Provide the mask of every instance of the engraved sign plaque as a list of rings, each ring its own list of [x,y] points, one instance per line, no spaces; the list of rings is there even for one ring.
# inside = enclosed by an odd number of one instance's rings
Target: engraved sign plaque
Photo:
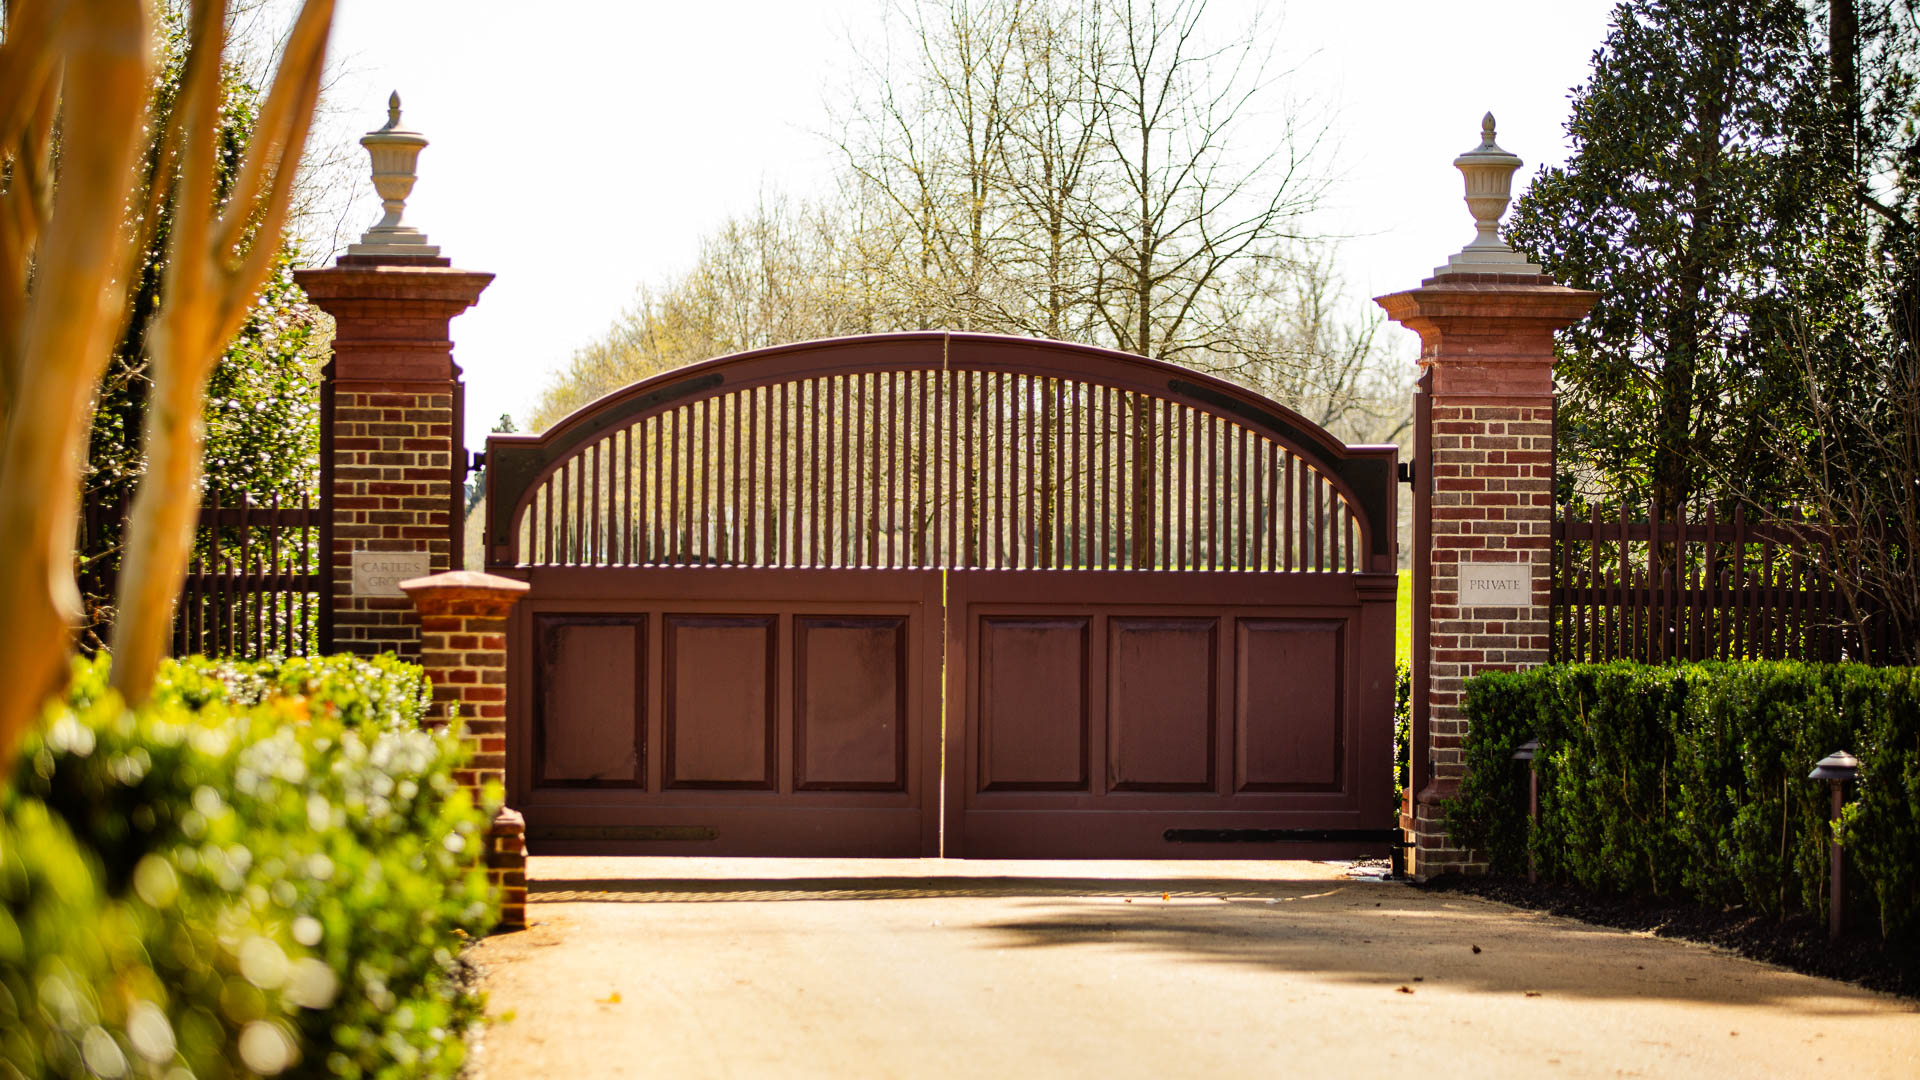
[[[353,551],[351,562],[353,596],[362,597],[399,597],[405,595],[398,586],[399,582],[428,575],[431,571],[429,552],[391,552]]]
[[[1460,564],[1458,603],[1463,608],[1486,607],[1524,607],[1532,604],[1531,567],[1526,564],[1502,563],[1468,563]]]

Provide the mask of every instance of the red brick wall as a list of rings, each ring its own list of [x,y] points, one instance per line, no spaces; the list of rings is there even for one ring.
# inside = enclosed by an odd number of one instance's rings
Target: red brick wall
[[[1483,671],[1514,670],[1546,662],[1553,458],[1553,404],[1551,399],[1492,404],[1476,400],[1436,396],[1432,413],[1432,520],[1430,525],[1432,573],[1428,667],[1429,755],[1437,788],[1451,791],[1465,771],[1462,752],[1468,724],[1461,708],[1466,678]],[[1461,563],[1531,564],[1533,604],[1530,608],[1459,607],[1458,587]],[[1477,855],[1454,847],[1438,825],[1438,807],[1422,807],[1423,827],[1416,829],[1415,869],[1423,875],[1478,867]]]
[[[1410,748],[1418,762],[1431,762],[1431,778],[1416,796],[1409,825],[1415,845],[1410,867],[1416,876],[1481,868],[1479,855],[1454,846],[1444,829],[1443,804],[1458,789],[1468,724],[1460,707],[1467,678],[1484,671],[1511,670],[1546,662],[1548,651],[1548,596],[1553,473],[1553,391],[1554,333],[1584,316],[1595,294],[1556,286],[1543,276],[1442,275],[1413,290],[1376,298],[1390,317],[1421,335],[1421,365],[1431,370],[1431,427],[1425,445],[1430,476],[1415,478],[1430,491],[1429,549],[1413,556],[1430,559],[1427,651],[1412,662],[1426,665],[1425,744]],[[1531,565],[1532,604],[1511,608],[1461,607],[1459,593],[1462,563]]]
[[[458,572],[407,584],[409,605],[417,606],[422,638],[420,661],[433,682],[434,718],[442,723],[457,717],[470,756],[465,768],[455,776],[480,801],[489,786],[499,795],[504,793],[505,740],[506,616],[526,587],[524,583],[471,572]],[[492,822],[487,849],[488,874],[501,895],[502,927],[525,926],[526,883],[525,879],[524,822],[516,812],[503,807]]]
[[[422,645],[412,603],[405,597],[357,597],[352,594],[352,552],[428,552],[430,574],[452,569],[450,520],[452,489],[451,465],[454,448],[452,382],[440,383],[337,383],[334,404],[334,519],[332,576],[335,648],[364,655],[388,650],[410,659],[418,659]]]

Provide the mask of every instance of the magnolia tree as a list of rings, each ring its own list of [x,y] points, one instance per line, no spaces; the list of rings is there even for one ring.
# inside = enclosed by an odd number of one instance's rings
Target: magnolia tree
[[[169,115],[146,213],[134,207],[137,161],[145,145],[156,28],[143,0],[10,0],[0,47],[0,611],[0,652],[7,674],[0,682],[0,778],[29,722],[60,684],[79,612],[72,551],[91,398],[126,318],[126,287],[150,241],[127,223],[158,221],[154,206],[173,205],[160,307],[150,330],[153,388],[142,434],[148,464],[129,521],[114,636],[113,682],[132,702],[145,699],[164,648],[190,550],[201,464],[203,406],[208,376],[276,261],[291,191],[319,90],[334,0],[306,0],[294,24],[254,135],[226,200],[215,201],[221,72],[229,14],[226,0],[200,0],[189,7],[189,52],[179,102]]]

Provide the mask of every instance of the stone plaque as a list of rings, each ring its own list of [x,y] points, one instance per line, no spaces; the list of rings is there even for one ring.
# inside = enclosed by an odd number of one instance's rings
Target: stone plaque
[[[430,574],[430,554],[426,552],[393,552],[353,551],[351,560],[352,580],[352,595],[359,597],[399,597],[405,595],[397,585],[402,581]]]
[[[1524,607],[1532,605],[1531,567],[1527,564],[1461,562],[1458,588],[1459,604],[1462,608],[1489,607]]]

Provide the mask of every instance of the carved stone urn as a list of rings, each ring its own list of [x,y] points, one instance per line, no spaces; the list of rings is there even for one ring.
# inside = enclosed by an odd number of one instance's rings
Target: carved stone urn
[[[1498,225],[1510,202],[1512,176],[1523,163],[1521,158],[1500,148],[1495,141],[1495,117],[1489,111],[1482,119],[1480,144],[1457,157],[1452,164],[1464,175],[1465,200],[1475,221],[1476,235],[1470,243],[1436,270],[1436,275],[1483,274],[1532,276],[1542,274],[1543,270],[1509,247],[1499,235]]]
[[[396,90],[389,98],[387,123],[359,140],[371,156],[373,183],[382,200],[384,217],[363,234],[360,242],[349,246],[347,255],[363,257],[438,257],[440,248],[428,243],[425,233],[402,223],[406,200],[416,181],[416,166],[419,153],[429,142],[421,133],[400,128],[401,104]]]

